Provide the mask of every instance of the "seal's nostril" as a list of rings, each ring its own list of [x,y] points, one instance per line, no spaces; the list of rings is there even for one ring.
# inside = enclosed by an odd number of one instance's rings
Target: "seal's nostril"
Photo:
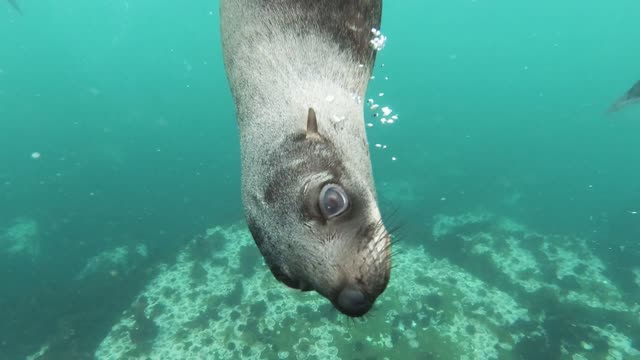
[[[346,287],[340,293],[337,301],[339,310],[345,314],[349,316],[356,317],[363,315],[370,310],[372,304],[362,292],[356,289],[352,288]]]

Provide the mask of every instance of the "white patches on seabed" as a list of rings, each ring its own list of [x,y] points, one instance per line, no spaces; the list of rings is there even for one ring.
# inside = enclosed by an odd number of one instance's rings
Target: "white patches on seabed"
[[[41,153],[39,152],[34,152],[31,154],[31,158],[33,159],[37,159],[36,160],[41,158]]]
[[[609,324],[603,328],[595,326],[590,326],[593,330],[607,340],[609,347],[607,359],[626,359],[630,357],[636,358],[636,357],[640,356],[640,351],[633,347],[633,341],[624,334],[619,332],[614,325]]]
[[[108,274],[112,276],[116,276],[120,275],[125,276],[135,269],[135,265],[140,258],[146,258],[148,255],[148,250],[146,245],[141,243],[134,246],[123,246],[105,251],[89,259],[82,270],[73,278],[77,281],[86,279],[96,274]]]
[[[461,353],[456,359],[498,359],[497,346],[513,346],[521,334],[514,334],[514,338],[500,338],[498,329],[515,330],[512,326],[518,321],[529,322],[528,311],[506,293],[492,287],[444,259],[431,258],[422,247],[415,250],[403,252],[403,256],[396,259],[396,267],[404,276],[389,288],[393,291],[397,288],[404,289],[395,301],[399,309],[406,309],[414,314],[415,327],[412,323],[399,324],[398,329],[406,336],[411,348],[413,339],[417,339],[419,343],[414,345],[420,345],[426,336],[457,344],[456,349]],[[424,301],[424,299],[437,299],[437,301]],[[413,338],[414,331],[418,336]],[[470,326],[474,331],[469,332]]]
[[[0,228],[0,255],[22,256],[34,261],[39,256],[40,250],[40,237],[38,224],[35,220],[28,218],[16,218],[8,228],[4,229]]]
[[[36,360],[41,358],[48,350],[50,346],[49,344],[45,344],[36,352],[26,357],[26,360]]]
[[[583,239],[565,236],[545,235],[538,234],[521,225],[507,219],[485,214],[466,214],[459,217],[438,216],[434,218],[433,237],[437,241],[448,234],[455,233],[455,228],[463,224],[475,224],[483,229],[474,234],[459,235],[467,247],[466,252],[487,259],[516,285],[528,293],[544,288],[556,294],[560,302],[577,306],[584,306],[610,311],[630,311],[630,307],[626,304],[622,294],[606,276],[606,266],[589,248],[587,242]],[[576,288],[563,290],[564,281],[573,281]],[[553,267],[543,266],[543,264],[553,264]]]
[[[585,262],[591,262],[594,254],[586,253],[579,239],[565,239],[537,234],[514,221],[483,213],[455,217],[439,216],[432,231],[438,241],[448,241],[454,233],[465,237],[463,246],[471,252],[475,245],[484,245],[483,257],[496,266],[496,270],[512,282],[506,292],[450,259],[432,257],[422,247],[399,247],[402,255],[394,257],[395,271],[403,276],[396,277],[376,303],[376,315],[366,318],[367,331],[353,331],[353,323],[341,317],[328,318],[318,309],[327,307],[327,301],[315,293],[301,294],[279,285],[263,264],[249,272],[241,271],[246,253],[258,256],[250,234],[244,227],[214,228],[207,230],[204,243],[195,241],[179,254],[175,264],[163,266],[138,297],[146,299],[145,315],[157,325],[157,336],[150,340],[146,357],[155,359],[186,358],[213,358],[217,359],[258,358],[277,355],[281,359],[339,359],[352,352],[354,342],[364,343],[362,358],[375,352],[381,360],[398,353],[418,356],[419,349],[429,348],[435,358],[447,358],[464,360],[504,358],[527,335],[546,335],[540,324],[546,319],[528,311],[525,303],[517,302],[524,297],[511,294],[523,280],[531,279],[550,289],[549,296],[554,296],[564,303],[563,292],[556,291],[556,268],[564,275],[569,270],[564,259],[583,255]],[[633,347],[632,334],[622,326],[604,324],[579,324],[581,328],[588,327],[594,335],[578,339],[567,359],[635,359],[640,353]],[[136,346],[131,336],[137,325],[132,314],[136,301],[99,345],[95,358],[102,360],[126,358]],[[531,251],[546,243],[567,251],[553,251],[557,258],[549,259],[545,251]],[[194,250],[208,249],[213,243],[220,244],[206,259],[194,259]],[[596,358],[592,342],[608,343],[608,352]],[[522,263],[518,271],[531,274],[513,278],[509,267]],[[573,276],[590,277],[595,274],[587,268],[580,271]],[[551,269],[554,276],[541,276],[537,270]],[[479,225],[477,232],[468,232],[469,225]],[[585,291],[593,288],[592,284],[586,284]],[[640,277],[640,267],[635,274]]]
[[[581,342],[581,347],[586,350],[592,350],[594,346],[590,343],[588,343],[584,341]]]
[[[462,249],[457,250],[471,255],[495,268],[515,285],[527,294],[543,288],[560,303],[577,308],[626,313],[630,315],[637,314],[640,307],[633,299],[623,298],[623,294],[605,277],[606,271],[604,263],[590,250],[584,239],[565,236],[537,234],[524,226],[508,219],[484,213],[478,214],[466,214],[458,217],[438,216],[434,219],[433,236],[436,241],[435,247],[440,239],[448,240],[447,235],[455,234],[461,241]],[[572,359],[617,359],[638,358],[640,352],[632,343],[625,323],[600,325],[586,323],[574,325],[582,329],[588,328],[595,332],[594,336],[587,336],[580,344],[581,352],[573,354]],[[591,352],[594,347],[589,341],[595,340],[599,337],[609,345],[608,354],[596,357]],[[475,334],[471,341],[482,337],[480,328],[473,323],[477,317],[460,323],[466,327],[474,324]],[[634,272],[638,286],[640,286],[640,268],[636,268]],[[471,223],[478,227],[476,232],[471,233],[466,230]],[[567,290],[565,281],[572,281],[574,290]],[[538,322],[545,320],[543,315],[540,319],[532,318],[528,321]],[[473,310],[472,314],[486,316],[482,311]],[[502,348],[508,350],[512,344],[500,344]],[[475,353],[472,358],[488,358]],[[461,263],[463,267],[471,260],[468,259]],[[461,227],[463,231],[457,230],[456,227]]]
[[[135,249],[136,249],[137,254],[141,256],[146,258],[148,255],[148,249],[146,245],[144,244],[138,244]]]

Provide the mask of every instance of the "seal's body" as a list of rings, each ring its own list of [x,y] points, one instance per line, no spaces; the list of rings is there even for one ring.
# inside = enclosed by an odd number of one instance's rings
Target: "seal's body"
[[[21,8],[19,6],[16,0],[8,0],[10,5],[20,14],[22,14]]]
[[[618,99],[614,104],[609,107],[609,112],[614,112],[619,110],[622,108],[632,104],[636,104],[640,103],[640,81],[637,81],[625,94],[625,95]]]
[[[350,316],[360,316],[366,313],[386,287],[390,276],[389,236],[382,222],[376,198],[366,137],[362,102],[374,64],[375,52],[370,45],[372,28],[379,28],[382,0],[221,0],[221,25],[225,66],[235,103],[241,144],[242,170],[242,195],[247,223],[255,241],[275,277],[291,287],[303,290],[315,290],[330,300],[341,311]]]

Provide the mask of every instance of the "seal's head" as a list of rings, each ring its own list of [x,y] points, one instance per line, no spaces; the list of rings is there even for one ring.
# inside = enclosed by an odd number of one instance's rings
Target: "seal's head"
[[[338,310],[349,316],[355,317],[362,316],[370,310],[375,300],[386,288],[390,275],[390,238],[382,222],[370,173],[364,174],[359,171],[360,167],[347,163],[348,158],[328,138],[319,133],[315,112],[309,108],[307,130],[289,135],[274,152],[265,154],[266,168],[270,169],[260,193],[245,194],[245,202],[250,204],[247,213],[248,224],[254,238],[274,276],[288,286],[305,291],[314,290],[329,299]]]

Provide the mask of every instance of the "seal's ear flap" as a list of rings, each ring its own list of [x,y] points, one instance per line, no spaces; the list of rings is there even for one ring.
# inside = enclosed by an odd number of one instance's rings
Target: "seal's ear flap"
[[[319,135],[318,130],[317,120],[315,112],[313,108],[309,108],[308,114],[307,125],[306,133],[307,137]]]

